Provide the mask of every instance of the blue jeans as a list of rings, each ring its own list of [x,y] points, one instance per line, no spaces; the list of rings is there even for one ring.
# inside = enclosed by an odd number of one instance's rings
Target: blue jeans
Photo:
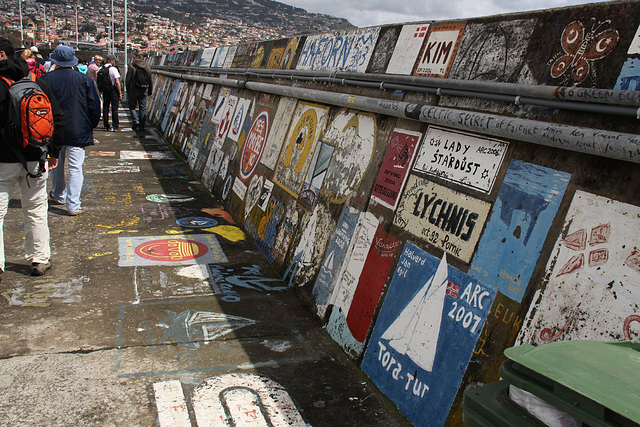
[[[119,94],[116,88],[114,87],[111,92],[103,92],[103,112],[102,110],[103,118],[103,123],[105,128],[109,128],[109,110],[111,110],[113,127],[117,129],[119,126],[119,118],[118,114],[119,100]]]
[[[147,95],[147,91],[130,91],[127,96],[128,96],[128,104],[132,119],[132,125],[137,126],[139,125],[141,129],[144,129],[146,115]],[[136,106],[138,106],[138,111],[136,111]]]
[[[80,197],[84,179],[83,174],[83,164],[85,157],[85,149],[82,147],[68,146],[63,146],[59,155],[58,166],[50,172],[52,177],[51,198],[60,203],[65,203],[67,208],[68,212],[75,212],[81,210],[81,204]],[[65,162],[67,163],[69,172],[68,177],[68,184],[65,183]]]

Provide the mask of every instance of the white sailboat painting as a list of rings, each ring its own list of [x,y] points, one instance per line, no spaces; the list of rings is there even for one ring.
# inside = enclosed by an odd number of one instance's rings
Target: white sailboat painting
[[[400,354],[406,355],[421,368],[429,372],[432,371],[435,359],[447,286],[448,272],[446,255],[444,253],[435,273],[425,284],[402,311],[396,319],[383,334],[381,339],[389,340],[389,345]]]

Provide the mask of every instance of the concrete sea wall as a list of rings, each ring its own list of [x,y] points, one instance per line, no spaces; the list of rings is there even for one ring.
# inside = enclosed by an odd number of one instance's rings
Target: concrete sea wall
[[[542,344],[559,340],[640,340],[640,142],[638,116],[640,81],[640,2],[618,2],[447,22],[425,22],[368,28],[173,54],[153,59],[155,88],[148,115],[212,193],[224,202],[224,209],[269,260],[349,355],[415,425],[460,424],[462,391],[470,384],[497,381],[504,348],[523,343]],[[378,83],[364,87],[343,85],[345,72],[358,76],[415,76],[413,86],[401,88]],[[486,94],[481,98],[442,89],[413,90],[427,80],[432,87],[452,80],[476,83],[472,91]],[[528,89],[541,86],[553,95],[544,102],[527,103]],[[246,68],[280,70],[276,76],[236,74]],[[513,102],[485,95],[501,93],[503,86],[514,90]]]

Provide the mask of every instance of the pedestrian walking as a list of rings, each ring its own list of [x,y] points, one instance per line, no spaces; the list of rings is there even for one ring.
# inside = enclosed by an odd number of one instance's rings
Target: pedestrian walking
[[[88,65],[87,76],[91,78],[94,82],[95,83],[97,79],[97,73],[101,66],[102,66],[103,58],[102,56],[97,55],[93,57],[93,61]]]
[[[4,272],[5,266],[3,225],[8,206],[16,186],[20,189],[21,208],[23,212],[25,237],[25,256],[30,265],[32,275],[41,276],[52,266],[51,262],[50,235],[48,224],[47,180],[48,171],[56,167],[58,154],[64,132],[64,117],[52,91],[43,79],[35,79],[35,82],[48,99],[41,103],[41,107],[50,104],[50,111],[39,110],[45,118],[53,117],[53,134],[51,143],[44,149],[29,145],[24,148],[21,126],[16,125],[14,98],[8,90],[17,82],[23,85],[32,83],[19,81],[26,76],[36,77],[28,73],[28,67],[25,61],[16,56],[14,47],[8,39],[0,39],[0,195],[0,275]],[[27,114],[18,116],[21,121]],[[43,125],[51,127],[50,121]]]
[[[53,171],[50,197],[51,203],[66,204],[68,215],[75,216],[81,213],[81,195],[84,178],[83,173],[83,164],[85,157],[85,147],[89,146],[94,144],[93,131],[100,121],[100,104],[97,92],[91,79],[85,75],[72,68],[77,65],[78,61],[73,48],[60,44],[50,56],[52,60],[56,65],[56,69],[46,74],[44,80],[49,84],[65,115],[66,133],[60,153],[58,168]],[[68,170],[68,180],[65,180],[65,163]]]
[[[136,53],[133,61],[127,72],[126,79],[126,85],[129,109],[131,116],[131,121],[133,130],[145,131],[146,108],[148,96],[152,95],[153,87],[152,89],[151,71],[149,66],[145,61],[141,53]]]
[[[116,66],[116,57],[113,55],[107,55],[105,63],[101,69],[97,72],[97,82],[98,88],[102,94],[103,100],[103,122],[105,130],[111,130],[109,123],[109,112],[111,112],[114,131],[119,131],[119,126],[118,107],[122,94],[120,80],[121,76],[119,71]]]

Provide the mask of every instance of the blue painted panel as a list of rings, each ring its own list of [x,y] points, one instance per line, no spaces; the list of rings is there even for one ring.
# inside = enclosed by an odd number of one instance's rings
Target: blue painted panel
[[[161,124],[161,128],[163,132],[165,131],[167,126],[174,100],[180,86],[180,80],[176,79],[174,85],[173,89],[166,104],[163,107],[163,113],[162,111],[163,118]]]
[[[397,266],[361,366],[363,370],[390,399],[394,401],[403,414],[417,426],[443,426],[464,374],[496,293],[494,289],[489,287],[451,266],[442,267],[441,261],[412,244],[407,242]]]
[[[320,317],[324,317],[328,302],[333,288],[335,276],[340,272],[350,241],[358,221],[359,215],[357,211],[347,207],[343,209],[334,233],[328,247],[319,273],[312,291]]]
[[[490,218],[479,244],[469,272],[470,275],[492,286],[513,300],[520,302],[527,287],[550,227],[566,190],[571,174],[515,160],[510,165],[499,193]]]
[[[614,89],[623,90],[640,91],[640,59],[628,58],[623,65],[615,86],[614,85]]]

